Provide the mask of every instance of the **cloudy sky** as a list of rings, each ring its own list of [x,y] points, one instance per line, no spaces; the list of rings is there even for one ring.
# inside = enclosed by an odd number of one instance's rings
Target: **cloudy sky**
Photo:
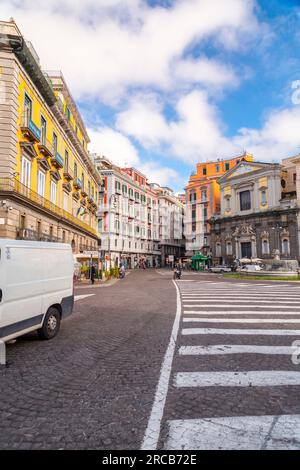
[[[0,19],[14,18],[27,39],[32,42],[39,55],[43,69],[61,69],[86,121],[91,140],[90,149],[107,156],[120,165],[133,165],[141,169],[152,180],[181,191],[198,161],[236,156],[246,150],[262,161],[274,161],[300,153],[300,0],[59,0],[0,0]]]

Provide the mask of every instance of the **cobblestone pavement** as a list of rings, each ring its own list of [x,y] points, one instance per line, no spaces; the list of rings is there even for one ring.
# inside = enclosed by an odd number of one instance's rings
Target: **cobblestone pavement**
[[[170,335],[176,310],[176,290],[168,276],[161,276],[154,270],[133,272],[126,278],[105,289],[97,288],[78,289],[76,294],[80,296],[75,304],[74,314],[63,322],[59,335],[51,341],[38,341],[36,334],[29,334],[6,348],[9,367],[0,367],[0,449],[138,449],[141,444],[151,409],[161,366]]]
[[[152,448],[166,449],[273,448],[300,448],[300,366],[292,363],[293,343],[300,335],[300,283],[293,283],[228,280],[219,275],[209,274],[184,273],[182,280],[178,282],[178,301],[170,270],[133,271],[128,277],[105,289],[88,287],[77,290],[74,314],[63,323],[59,335],[51,341],[38,341],[36,334],[27,335],[7,348],[9,367],[0,367],[0,449],[125,449]]]
[[[228,280],[216,276],[212,278],[207,275],[185,276],[177,284],[180,290],[181,310],[180,320],[170,379],[157,447],[167,449],[300,449],[300,365],[292,363],[292,355],[300,357],[292,343],[300,338],[300,284]],[[144,448],[154,447],[149,437]]]

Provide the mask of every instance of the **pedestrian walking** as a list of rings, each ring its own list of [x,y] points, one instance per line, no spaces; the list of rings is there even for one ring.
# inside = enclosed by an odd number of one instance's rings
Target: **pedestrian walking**
[[[96,273],[96,270],[94,265],[92,265],[91,270],[91,281],[92,285],[94,285]]]

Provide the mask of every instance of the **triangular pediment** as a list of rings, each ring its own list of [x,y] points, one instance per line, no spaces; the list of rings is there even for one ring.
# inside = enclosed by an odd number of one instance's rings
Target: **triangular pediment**
[[[244,163],[240,165],[242,166],[238,166],[235,170],[231,175],[228,175],[228,179],[233,178],[237,176],[252,172],[254,171],[261,170],[261,166],[253,166],[249,164]]]
[[[263,171],[267,169],[271,169],[272,165],[276,165],[277,164],[272,164],[260,162],[253,162],[243,161],[231,169],[226,173],[219,179],[219,183],[223,183],[231,180],[251,173],[252,174],[259,171]]]

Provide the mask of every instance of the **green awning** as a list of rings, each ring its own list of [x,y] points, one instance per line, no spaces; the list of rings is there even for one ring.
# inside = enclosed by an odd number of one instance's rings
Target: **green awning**
[[[206,261],[208,258],[200,253],[196,253],[192,258],[192,261]]]

